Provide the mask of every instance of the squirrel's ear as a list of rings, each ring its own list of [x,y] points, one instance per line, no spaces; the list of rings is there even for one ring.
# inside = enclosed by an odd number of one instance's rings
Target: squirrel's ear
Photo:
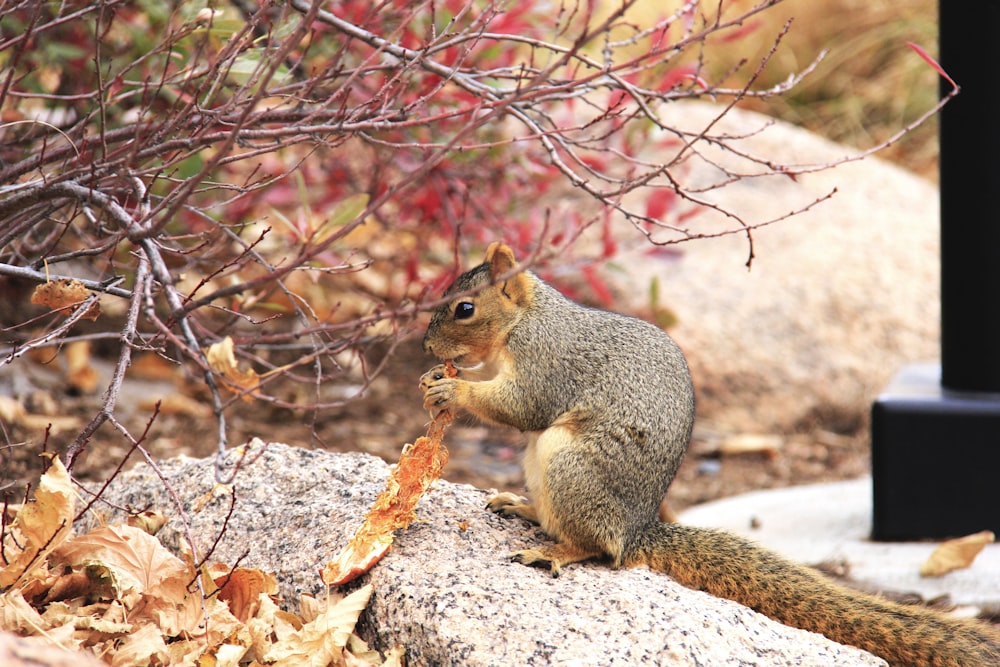
[[[494,242],[487,248],[486,261],[490,267],[491,278],[494,283],[503,275],[517,269],[517,264],[512,248],[500,242]],[[523,303],[530,298],[531,290],[530,281],[527,275],[521,272],[505,280],[502,286],[502,294],[516,303]]]
[[[510,247],[500,242],[493,242],[488,247],[485,260],[490,266],[491,270],[491,275],[494,280],[499,276],[516,268],[516,261],[514,253]]]

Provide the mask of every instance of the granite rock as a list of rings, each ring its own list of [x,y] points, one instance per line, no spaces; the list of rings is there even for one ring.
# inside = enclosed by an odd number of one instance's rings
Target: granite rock
[[[375,585],[374,596],[359,625],[359,633],[377,648],[406,647],[408,665],[879,665],[885,663],[857,649],[839,645],[820,636],[781,625],[735,603],[687,589],[648,569],[614,571],[597,562],[567,567],[560,577],[507,561],[505,554],[546,540],[540,530],[520,520],[503,519],[484,510],[488,491],[441,481],[420,502],[417,521],[397,534],[393,549],[372,571],[346,588],[369,582]],[[235,503],[230,512],[230,494],[215,492],[214,460],[172,459],[160,464],[164,477],[179,499],[200,553],[212,545],[228,517],[228,526],[213,555],[213,560],[272,571],[279,581],[281,595],[291,610],[301,593],[324,594],[318,572],[352,536],[388,477],[389,465],[366,454],[336,454],[256,441],[235,478]],[[155,508],[172,517],[159,536],[166,545],[175,549],[184,535],[181,514],[165,484],[147,464],[118,476],[103,495],[112,504]],[[105,510],[104,520],[116,520],[113,510]],[[236,454],[230,453],[228,466],[235,464]]]

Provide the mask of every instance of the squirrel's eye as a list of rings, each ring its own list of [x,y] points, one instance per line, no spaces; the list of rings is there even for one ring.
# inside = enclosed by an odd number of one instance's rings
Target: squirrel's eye
[[[470,302],[459,302],[455,308],[454,316],[456,320],[466,319],[472,316],[475,310],[474,304]]]

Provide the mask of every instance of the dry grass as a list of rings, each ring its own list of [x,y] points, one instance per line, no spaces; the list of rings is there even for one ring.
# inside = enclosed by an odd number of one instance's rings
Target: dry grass
[[[769,85],[806,66],[823,48],[831,51],[816,71],[788,95],[761,103],[748,102],[744,106],[767,113],[807,128],[835,141],[864,148],[885,140],[936,103],[938,92],[937,74],[905,44],[914,41],[933,55],[937,54],[937,26],[936,3],[931,0],[787,0],[764,14],[763,23],[756,31],[760,51],[750,55],[748,67],[758,63],[787,19],[793,18],[792,28],[765,73]],[[938,152],[936,123],[928,122],[879,155],[936,181]]]
[[[938,98],[938,75],[906,43],[914,42],[933,55],[937,54],[937,3],[932,0],[785,0],[758,15],[749,33],[727,42],[725,34],[710,37],[704,55],[705,73],[715,80],[730,72],[726,85],[741,87],[772,46],[790,18],[791,26],[757,84],[757,89],[776,84],[807,67],[823,49],[830,52],[815,71],[787,95],[766,100],[746,100],[740,105],[799,125],[835,141],[865,149],[880,144],[935,105]],[[937,180],[937,123],[927,122],[879,155],[933,180]],[[639,0],[626,16],[633,24],[646,25],[680,4],[680,0]],[[721,3],[724,18],[737,16],[762,0],[712,0],[700,4],[700,9],[712,17]],[[607,11],[617,5],[610,0],[602,0]],[[747,63],[732,71],[743,57]]]

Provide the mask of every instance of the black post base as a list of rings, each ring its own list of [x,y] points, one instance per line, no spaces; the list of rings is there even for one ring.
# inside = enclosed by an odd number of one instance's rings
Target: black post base
[[[943,389],[940,382],[941,370],[937,364],[921,364],[904,367],[874,403],[872,410],[873,540],[942,539],[990,529],[1000,535],[1000,394],[957,393]]]

